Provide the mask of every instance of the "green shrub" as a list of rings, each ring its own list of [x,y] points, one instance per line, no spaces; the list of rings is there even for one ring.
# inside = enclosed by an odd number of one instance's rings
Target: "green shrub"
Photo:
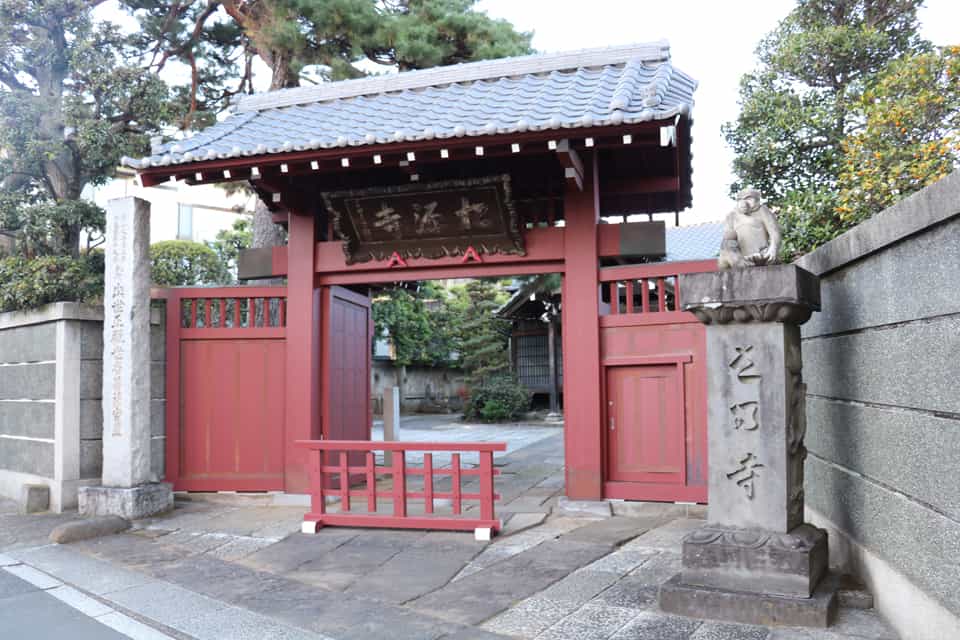
[[[159,286],[190,286],[228,284],[232,278],[226,265],[221,261],[216,252],[205,244],[182,240],[171,240],[154,243],[150,248],[153,283]]]
[[[486,380],[470,389],[465,408],[465,419],[479,419],[485,422],[499,422],[520,419],[529,408],[530,404],[530,394],[512,374],[500,374]]]
[[[31,258],[17,256],[0,259],[0,312],[7,311],[33,309],[53,302],[64,301],[87,302],[102,298],[104,283],[104,262],[102,253],[94,252],[88,255],[75,258],[70,256],[46,256]]]

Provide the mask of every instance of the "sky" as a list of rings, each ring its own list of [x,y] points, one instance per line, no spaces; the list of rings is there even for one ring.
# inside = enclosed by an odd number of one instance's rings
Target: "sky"
[[[758,43],[796,5],[795,0],[480,0],[478,7],[493,17],[506,19],[521,30],[534,32],[532,44],[535,50],[543,53],[662,40],[669,40],[673,64],[699,82],[695,97],[692,133],[693,207],[680,215],[680,222],[685,225],[722,219],[732,205],[728,195],[729,185],[734,179],[731,168],[733,157],[722,136],[721,125],[736,119],[738,111],[738,89],[741,76],[757,67],[754,52]],[[928,0],[919,13],[922,35],[937,45],[960,44],[960,0]],[[107,2],[96,10],[99,17],[136,29],[136,23],[118,9],[115,2]],[[259,90],[269,85],[268,67],[255,63],[255,86]],[[370,65],[372,71],[383,72],[383,66]]]

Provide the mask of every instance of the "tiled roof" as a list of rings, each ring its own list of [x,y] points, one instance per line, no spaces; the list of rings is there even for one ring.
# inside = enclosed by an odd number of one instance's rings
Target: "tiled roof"
[[[209,160],[319,149],[557,129],[570,129],[663,120],[691,111],[696,81],[672,66],[667,42],[646,44],[477,62],[278,91],[243,97],[230,116],[189,139],[172,142],[155,149],[152,156],[140,159],[124,158],[122,163],[138,169]]]
[[[717,257],[722,240],[724,224],[720,222],[709,222],[695,225],[666,228],[666,254],[665,261],[670,262],[680,261],[703,260]]]

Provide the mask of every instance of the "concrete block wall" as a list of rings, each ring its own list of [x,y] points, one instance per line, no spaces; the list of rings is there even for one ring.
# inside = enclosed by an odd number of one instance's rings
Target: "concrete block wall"
[[[450,406],[454,410],[461,408],[460,393],[464,386],[464,376],[462,371],[446,367],[407,366],[403,389],[404,397],[401,409],[406,412],[415,412],[422,409],[427,396],[428,387],[433,402]],[[400,385],[401,368],[392,361],[386,360],[373,360],[371,371],[371,399],[375,413],[379,415],[382,411],[383,394],[385,388]]]
[[[804,379],[808,385],[806,491],[809,520],[830,530],[832,562],[861,575],[872,589],[879,609],[906,639],[960,638],[960,346],[960,176],[958,172],[907,199],[798,261],[798,265],[821,276],[823,310],[803,326]]]
[[[18,500],[23,484],[43,484],[50,488],[51,509],[58,512],[76,507],[78,486],[100,483],[102,462],[102,379],[103,312],[101,307],[70,303],[55,303],[37,310],[0,314],[0,495]],[[165,366],[163,313],[154,313],[152,320],[151,379],[152,385],[151,422],[156,446],[152,448],[153,467],[158,479],[163,475],[164,454]]]

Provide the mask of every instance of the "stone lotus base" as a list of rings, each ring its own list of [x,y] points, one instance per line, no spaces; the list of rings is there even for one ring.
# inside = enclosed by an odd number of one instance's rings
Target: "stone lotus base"
[[[174,504],[172,486],[167,483],[151,483],[128,488],[93,486],[79,488],[79,513],[84,516],[102,516],[115,515],[131,520],[153,516],[173,509]]]
[[[708,525],[691,532],[683,541],[681,581],[690,585],[802,598],[810,597],[822,577],[826,573],[828,564],[827,532],[807,524],[802,524],[786,534],[752,529],[741,529]]]

